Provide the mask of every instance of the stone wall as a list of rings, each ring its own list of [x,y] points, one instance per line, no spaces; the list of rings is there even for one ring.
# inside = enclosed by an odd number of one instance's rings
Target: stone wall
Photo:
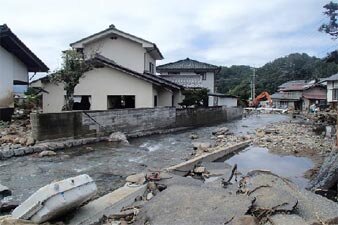
[[[31,114],[32,132],[34,138],[39,141],[60,139],[105,136],[116,131],[120,131],[132,136],[141,136],[147,134],[158,133],[159,130],[166,130],[176,128],[201,126],[225,122],[238,118],[242,116],[242,109],[236,108],[213,107],[196,109],[177,109],[173,107],[157,107],[155,108],[123,109],[119,110],[91,111],[82,111],[54,113]]]

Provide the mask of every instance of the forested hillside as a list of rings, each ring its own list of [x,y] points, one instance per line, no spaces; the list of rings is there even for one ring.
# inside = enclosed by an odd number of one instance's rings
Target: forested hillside
[[[333,63],[326,63],[320,59],[315,57],[312,57],[306,54],[295,53],[287,56],[276,59],[274,61],[270,62],[259,68],[256,68],[256,95],[263,91],[268,91],[269,93],[273,93],[277,90],[278,86],[287,81],[294,80],[310,80],[316,78],[324,78],[338,72],[338,65]],[[248,66],[232,66],[230,67],[223,67],[218,75],[216,75],[216,83],[217,91],[221,93],[226,93],[240,96],[241,99],[248,99],[250,95],[250,83],[253,69]]]

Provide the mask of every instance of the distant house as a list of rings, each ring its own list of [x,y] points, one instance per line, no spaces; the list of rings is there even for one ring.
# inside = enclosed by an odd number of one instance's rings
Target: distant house
[[[75,109],[94,110],[99,110],[164,106],[177,106],[182,100],[181,90],[182,86],[162,78],[155,75],[156,60],[164,59],[156,44],[117,29],[112,25],[106,29],[82,39],[71,44],[72,48],[83,53],[86,60],[89,60],[97,66],[90,71],[86,72],[75,89]],[[49,82],[49,77],[38,80],[33,85],[42,87],[47,93],[43,93],[43,112],[60,112],[65,102],[65,95],[64,88],[62,84],[57,85],[53,83]]]
[[[209,106],[213,106],[227,104],[227,106],[237,106],[237,99],[235,96],[231,96],[217,93],[215,93],[215,75],[220,71],[220,67],[199,61],[188,58],[174,62],[157,66],[157,70],[160,74],[159,76],[165,79],[175,83],[183,86],[188,89],[197,88],[205,88],[209,90]]]
[[[338,107],[338,73],[324,79],[324,80],[322,81],[327,83],[327,100],[331,107],[334,107],[336,110]]]
[[[6,24],[3,25],[0,25],[0,75],[1,79],[0,84],[0,120],[10,120],[12,114],[14,110],[14,100],[13,96],[14,92],[14,85],[28,85],[28,72],[46,72],[50,69],[16,36]]]
[[[321,105],[326,105],[326,87],[317,80],[308,81],[302,80],[293,80],[295,81],[290,81],[283,84],[278,87],[278,92],[273,94],[271,97],[273,101],[274,106],[278,108],[286,108],[298,110],[309,110],[310,105],[314,104]]]

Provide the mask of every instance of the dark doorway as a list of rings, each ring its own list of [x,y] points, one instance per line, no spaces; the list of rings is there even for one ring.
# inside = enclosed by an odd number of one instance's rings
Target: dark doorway
[[[154,107],[157,107],[158,104],[157,99],[157,95],[155,95],[154,98]]]
[[[107,96],[107,109],[116,109],[131,108],[135,108],[135,96],[133,95],[124,95],[120,96]]]
[[[90,100],[91,96],[74,96],[74,99],[73,110],[90,110],[90,106],[91,106]]]

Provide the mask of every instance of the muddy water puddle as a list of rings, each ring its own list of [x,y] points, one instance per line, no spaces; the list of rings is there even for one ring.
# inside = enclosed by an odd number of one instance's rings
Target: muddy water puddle
[[[225,161],[231,165],[237,164],[239,171],[244,174],[252,170],[262,169],[263,170],[268,170],[274,173],[287,178],[297,184],[300,188],[305,188],[309,180],[303,177],[305,172],[310,169],[314,166],[313,162],[309,159],[304,157],[288,156],[282,156],[270,153],[267,148],[258,147],[254,146],[250,146],[232,157]]]

